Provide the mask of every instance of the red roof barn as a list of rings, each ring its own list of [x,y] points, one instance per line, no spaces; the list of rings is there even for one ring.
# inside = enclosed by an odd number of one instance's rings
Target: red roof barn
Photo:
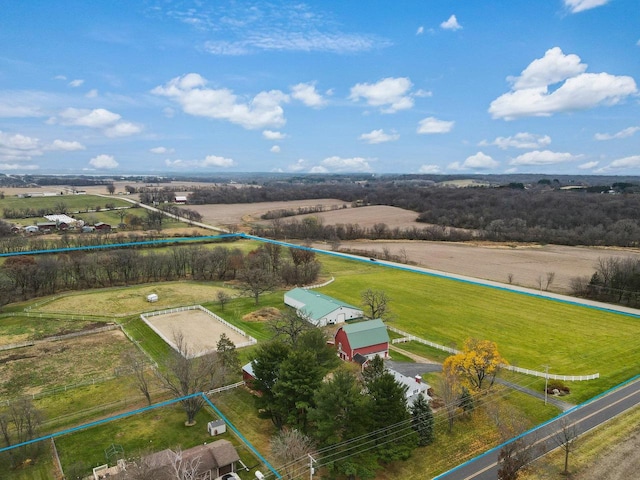
[[[357,353],[369,359],[378,356],[384,358],[388,358],[389,343],[389,338],[386,327],[380,319],[366,321],[348,324],[339,328],[335,335],[335,344],[338,350],[338,354],[342,359],[351,361]]]

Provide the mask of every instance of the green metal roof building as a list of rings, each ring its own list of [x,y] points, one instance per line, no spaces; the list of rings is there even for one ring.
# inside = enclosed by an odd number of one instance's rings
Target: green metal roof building
[[[328,325],[343,323],[347,320],[362,318],[363,311],[357,307],[315,291],[301,288],[296,288],[284,294],[284,300],[285,304],[296,309],[298,315],[305,318],[311,323],[316,326],[322,327]]]

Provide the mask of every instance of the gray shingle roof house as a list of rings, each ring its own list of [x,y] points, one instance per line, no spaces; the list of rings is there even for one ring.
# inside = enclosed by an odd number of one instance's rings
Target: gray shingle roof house
[[[194,478],[203,479],[212,479],[227,473],[236,472],[236,462],[240,462],[240,458],[234,446],[227,440],[222,439],[209,443],[200,445],[181,452],[182,465],[198,465],[197,472]],[[162,480],[176,477],[170,475],[172,471],[172,465],[177,455],[170,449],[166,449],[147,456],[142,460],[146,468],[154,479]],[[122,478],[122,473],[120,477],[114,475],[114,478]]]
[[[301,288],[296,288],[285,293],[284,298],[285,304],[292,307],[297,311],[298,315],[305,318],[314,325],[320,327],[344,322],[349,320],[363,317],[363,311],[357,307],[315,291]]]

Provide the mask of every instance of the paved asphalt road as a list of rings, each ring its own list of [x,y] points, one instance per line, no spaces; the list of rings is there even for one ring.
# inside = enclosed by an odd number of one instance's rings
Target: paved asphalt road
[[[580,405],[560,416],[526,433],[522,437],[527,444],[536,444],[536,449],[534,455],[537,458],[558,447],[557,440],[558,432],[562,430],[563,426],[567,429],[575,428],[575,432],[579,435],[596,427],[619,414],[636,406],[640,403],[640,381],[636,376],[635,381],[627,383],[621,387],[599,396],[584,404]],[[434,480],[495,480],[497,476],[497,459],[500,450],[499,446],[435,478]]]

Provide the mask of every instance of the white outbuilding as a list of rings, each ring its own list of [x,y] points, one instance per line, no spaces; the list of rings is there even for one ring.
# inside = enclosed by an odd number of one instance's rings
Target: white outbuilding
[[[299,316],[306,319],[315,326],[322,327],[333,324],[344,323],[345,321],[363,317],[363,311],[357,307],[315,291],[301,288],[296,288],[284,294],[284,300],[285,304],[294,308]]]
[[[154,293],[147,295],[147,301],[151,303],[159,301],[158,300],[158,295]]]

